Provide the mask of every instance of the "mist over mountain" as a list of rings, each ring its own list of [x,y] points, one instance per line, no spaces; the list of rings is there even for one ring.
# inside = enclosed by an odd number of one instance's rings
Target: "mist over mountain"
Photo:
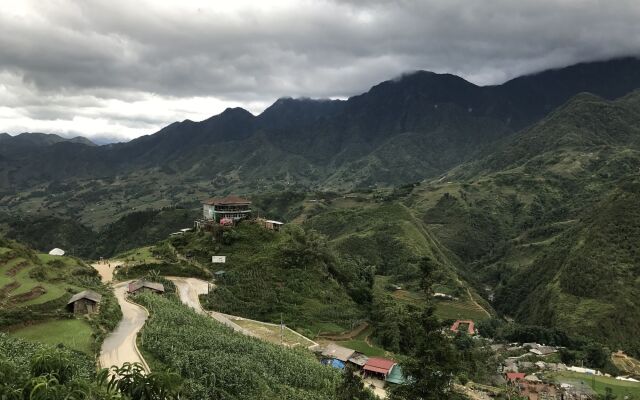
[[[47,141],[57,146],[27,148],[23,151],[8,150],[7,145],[1,148],[3,177],[0,181],[0,188],[10,185],[25,187],[49,181],[76,178],[84,179],[127,174],[142,170],[154,173],[160,170],[174,180],[205,179],[221,182],[216,190],[229,190],[251,182],[296,184],[342,188],[397,184],[436,176],[462,162],[469,160],[496,142],[533,123],[578,93],[587,92],[610,99],[621,96],[640,86],[640,61],[634,57],[582,64],[517,78],[497,86],[480,87],[453,75],[420,71],[378,84],[365,93],[341,101],[282,98],[257,117],[240,108],[229,109],[202,122],[185,121],[173,123],[156,133],[127,142],[98,147],[78,146],[78,140],[62,141],[53,136]]]

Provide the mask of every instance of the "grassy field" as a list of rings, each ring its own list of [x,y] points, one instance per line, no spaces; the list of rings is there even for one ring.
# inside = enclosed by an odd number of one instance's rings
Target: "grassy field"
[[[372,346],[367,343],[363,340],[354,339],[354,340],[341,341],[337,343],[344,347],[352,349],[357,351],[370,357],[384,357],[387,353],[384,349],[377,347]]]
[[[599,395],[604,395],[606,391],[606,388],[611,388],[613,394],[618,396],[618,398],[622,399],[626,396],[635,396],[631,398],[640,398],[640,383],[628,382],[622,381],[607,377],[582,374],[574,372],[567,371],[551,375],[551,376],[556,382],[563,383],[568,383],[578,387],[585,385],[591,388]]]
[[[364,354],[370,357],[379,356],[384,356],[388,354],[388,352],[382,348],[377,346],[373,343],[371,341],[370,337],[373,332],[373,328],[369,326],[352,339],[348,340],[338,341],[336,343],[344,347],[352,349]]]
[[[54,320],[27,326],[11,332],[10,334],[27,340],[39,342],[52,345],[62,344],[69,348],[83,352],[90,355],[92,354],[91,348],[91,344],[93,340],[91,327],[84,321],[77,319],[68,319],[66,320]]]
[[[78,265],[78,261],[75,259],[71,257],[63,256],[57,256],[46,254],[45,254],[39,253],[41,254],[37,254],[38,259],[44,263],[57,262],[62,262],[64,265],[69,267]]]
[[[444,300],[436,300],[436,315],[442,319],[470,319],[476,321],[490,317],[470,299],[468,295],[463,298],[454,301]],[[383,291],[391,294],[394,299],[400,302],[417,306],[424,305],[425,301],[424,295],[416,291],[403,289],[401,290],[391,290],[386,287],[390,284],[389,277],[377,276],[375,284],[378,292]],[[452,292],[450,289],[442,285],[438,285],[438,291],[446,293]]]
[[[162,261],[154,256],[150,250],[155,246],[147,246],[138,248],[119,254],[112,258],[133,263],[161,263]]]
[[[309,324],[308,330],[315,335],[322,333],[339,333],[345,330],[344,327],[331,322],[326,322],[316,321]]]
[[[314,343],[298,335],[289,328],[285,328],[281,340],[281,331],[279,326],[262,322],[243,319],[233,320],[238,325],[252,332],[262,339],[277,344],[283,344],[289,347],[302,347],[306,348],[313,345]]]

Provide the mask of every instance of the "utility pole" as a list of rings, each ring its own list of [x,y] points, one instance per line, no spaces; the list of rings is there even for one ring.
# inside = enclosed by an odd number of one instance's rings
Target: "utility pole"
[[[284,331],[283,316],[281,312],[280,334],[281,345],[283,345],[283,335]]]

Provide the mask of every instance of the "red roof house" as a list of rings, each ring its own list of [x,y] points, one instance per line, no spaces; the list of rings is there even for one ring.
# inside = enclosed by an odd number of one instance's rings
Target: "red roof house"
[[[525,373],[518,373],[510,372],[506,374],[507,381],[511,383],[515,383],[516,382],[524,379],[525,377]]]
[[[458,320],[454,322],[455,323],[451,326],[450,330],[456,333],[457,333],[460,326],[461,325],[467,325],[467,332],[469,335],[473,335],[476,333],[475,330],[475,326],[473,321],[471,320]]]
[[[369,358],[363,368],[364,371],[384,375],[386,379],[386,377],[389,373],[392,368],[396,363],[392,360],[377,357],[373,357]]]

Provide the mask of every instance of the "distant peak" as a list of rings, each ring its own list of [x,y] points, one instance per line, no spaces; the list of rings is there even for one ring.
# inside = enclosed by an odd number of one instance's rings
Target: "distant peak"
[[[227,107],[220,115],[219,113],[220,116],[227,115],[242,115],[249,116],[253,117],[254,115],[252,113],[245,109],[241,107]]]

